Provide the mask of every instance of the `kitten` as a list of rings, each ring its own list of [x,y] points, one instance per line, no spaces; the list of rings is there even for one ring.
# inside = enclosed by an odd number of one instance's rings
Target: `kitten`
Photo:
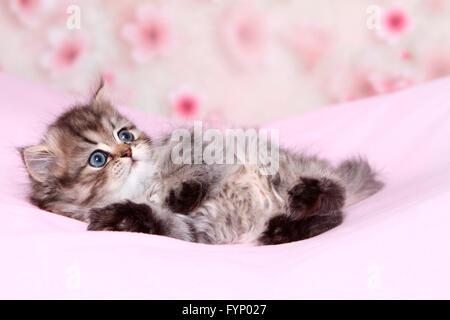
[[[101,86],[88,104],[74,107],[59,117],[49,128],[40,144],[22,149],[22,157],[30,177],[32,186],[31,201],[42,209],[88,222],[88,230],[106,230],[140,232],[167,236],[193,242],[217,244],[234,243],[277,244],[310,238],[337,226],[343,221],[342,211],[344,207],[368,197],[382,188],[383,184],[375,178],[375,174],[366,161],[358,158],[345,161],[336,168],[326,161],[311,156],[299,155],[283,149],[279,151],[279,171],[270,175],[263,175],[259,165],[239,164],[175,164],[170,157],[174,144],[169,135],[156,140],[149,137],[113,108],[101,95]]]

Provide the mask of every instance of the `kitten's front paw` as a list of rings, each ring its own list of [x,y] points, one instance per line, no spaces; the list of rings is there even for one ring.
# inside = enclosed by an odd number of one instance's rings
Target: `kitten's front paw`
[[[93,231],[100,231],[104,230],[109,231],[124,231],[157,234],[163,234],[163,227],[153,213],[151,208],[147,205],[143,204],[137,204],[130,201],[112,204],[103,208],[95,208],[90,211],[88,230]]]
[[[166,199],[166,204],[173,212],[186,214],[190,212],[200,205],[201,202],[205,195],[205,191],[203,188],[201,183],[195,180],[190,180],[182,183],[176,188],[171,189]]]
[[[292,188],[288,193],[289,195],[289,207],[291,212],[294,216],[305,217],[320,213],[326,213],[339,210],[343,207],[345,198],[345,189],[332,180],[326,178],[318,179],[302,177],[299,183]]]

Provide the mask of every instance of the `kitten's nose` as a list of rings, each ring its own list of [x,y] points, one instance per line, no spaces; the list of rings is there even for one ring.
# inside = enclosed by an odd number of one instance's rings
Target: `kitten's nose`
[[[130,148],[127,148],[127,149],[121,152],[120,156],[123,157],[130,157],[132,156],[132,152]]]

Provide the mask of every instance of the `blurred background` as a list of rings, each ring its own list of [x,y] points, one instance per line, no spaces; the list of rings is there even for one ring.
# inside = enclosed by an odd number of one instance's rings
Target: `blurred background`
[[[70,94],[86,96],[102,76],[110,96],[115,103],[169,117],[196,119],[222,123],[257,124],[306,112],[333,104],[396,91],[432,79],[450,75],[450,0],[419,0],[399,1],[377,0],[314,0],[151,0],[143,1],[71,0],[1,0],[0,5],[0,72],[12,74]]]

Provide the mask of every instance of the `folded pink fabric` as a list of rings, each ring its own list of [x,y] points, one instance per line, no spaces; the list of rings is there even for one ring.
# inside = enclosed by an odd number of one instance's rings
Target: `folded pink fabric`
[[[281,143],[291,148],[319,154],[336,162],[352,155],[363,154],[377,168],[387,185],[381,192],[349,208],[344,223],[337,228],[309,240],[276,246],[254,247],[243,245],[201,245],[153,235],[115,232],[87,232],[84,223],[37,209],[27,201],[27,176],[15,147],[38,143],[47,124],[76,100],[53,93],[38,86],[0,73],[1,162],[0,173],[0,298],[66,298],[235,299],[374,298],[450,298],[450,157],[450,77],[401,92],[323,109],[306,115],[271,123],[265,127],[280,130]],[[154,134],[171,124],[155,116],[123,109],[145,131]]]

